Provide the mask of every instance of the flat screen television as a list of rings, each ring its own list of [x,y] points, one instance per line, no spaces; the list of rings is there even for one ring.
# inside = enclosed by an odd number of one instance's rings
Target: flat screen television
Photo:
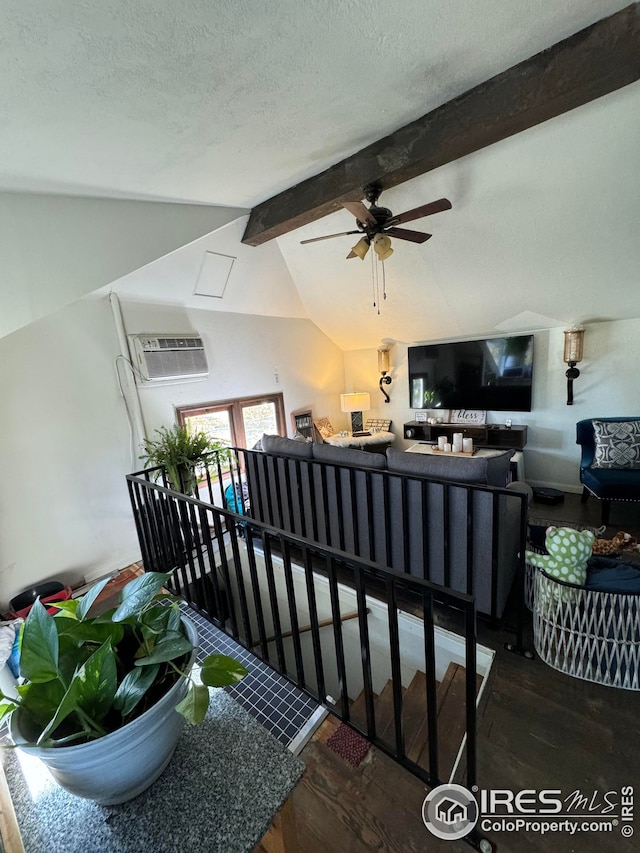
[[[479,340],[408,347],[408,365],[411,409],[462,409],[523,412],[532,410],[533,334]]]

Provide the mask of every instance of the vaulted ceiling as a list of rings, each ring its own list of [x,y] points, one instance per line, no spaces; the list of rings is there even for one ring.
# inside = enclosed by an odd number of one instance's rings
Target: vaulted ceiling
[[[5,0],[0,47],[0,190],[45,192],[252,208],[319,173],[511,67],[626,6],[613,0],[537,0],[450,0],[405,0],[396,6],[374,0],[337,3],[330,0],[280,0],[276,6],[241,0],[172,2],[109,0],[99,5]],[[345,349],[375,345],[382,336],[411,341],[561,325],[571,321],[640,317],[640,242],[635,234],[639,211],[640,84],[635,82],[558,116],[388,189],[380,201],[396,213],[446,195],[454,209],[412,224],[435,235],[424,246],[394,241],[395,254],[385,265],[388,298],[373,309],[370,261],[344,260],[352,244],[350,236],[300,247],[300,240],[351,229],[354,219],[345,211],[330,213],[277,238],[277,247],[251,249],[240,244],[242,228],[233,229],[238,257],[254,251],[263,266],[264,282],[289,276],[297,292],[291,312],[299,317],[301,302],[309,316]],[[159,276],[157,298],[189,299],[195,284],[174,261],[175,275]],[[230,278],[229,303],[219,302],[221,310],[242,310]],[[233,253],[227,228],[224,237],[225,254]],[[216,252],[216,234],[205,245]]]

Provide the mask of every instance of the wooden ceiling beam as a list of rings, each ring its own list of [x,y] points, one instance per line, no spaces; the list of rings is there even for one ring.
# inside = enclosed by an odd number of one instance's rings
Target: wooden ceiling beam
[[[388,189],[578,107],[640,79],[640,2],[635,3],[501,73],[317,175],[261,203],[252,210],[242,241],[249,245],[257,246],[338,210],[343,202],[363,199],[362,186],[377,179]]]

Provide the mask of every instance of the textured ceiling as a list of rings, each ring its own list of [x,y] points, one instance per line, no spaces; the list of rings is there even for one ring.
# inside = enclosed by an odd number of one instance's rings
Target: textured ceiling
[[[244,0],[124,1],[2,0],[3,24],[0,30],[0,189],[181,201],[249,207],[316,173],[477,84],[626,5],[612,0],[475,0],[404,0],[394,6],[380,0],[280,0],[275,4]],[[499,329],[558,325],[573,319],[640,315],[636,270],[640,268],[633,223],[638,221],[638,170],[634,168],[639,144],[640,88],[635,85],[387,192],[382,201],[397,212],[444,195],[452,199],[454,210],[415,224],[435,234],[426,245],[399,244],[387,266],[389,297],[379,317],[370,307],[370,264],[343,260],[350,246],[340,240],[299,248],[298,240],[352,227],[348,213],[338,213],[277,241],[282,254],[266,251],[261,257],[271,276],[291,274],[307,313],[345,349],[372,345],[385,335],[404,340],[470,335]],[[194,282],[181,277],[174,257],[171,275],[159,276],[158,293],[193,295]],[[228,293],[232,310],[243,310],[232,288]]]
[[[0,50],[0,188],[148,197],[248,207],[306,178],[484,80],[625,5],[614,0],[536,0],[475,0],[402,0],[395,9],[387,0],[278,0],[277,4],[248,0],[106,0],[97,4],[94,0],[3,0]]]

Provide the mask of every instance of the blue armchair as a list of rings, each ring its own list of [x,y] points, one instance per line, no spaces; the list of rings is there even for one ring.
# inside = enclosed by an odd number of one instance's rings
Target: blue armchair
[[[577,435],[576,442],[581,446],[580,481],[583,486],[582,502],[585,503],[591,494],[602,501],[602,524],[609,525],[611,501],[640,501],[640,467],[630,467],[628,455],[621,463],[622,467],[613,467],[615,460],[608,460],[605,467],[593,467],[596,460],[596,439],[593,421],[597,420],[607,424],[638,423],[640,428],[640,417],[617,417],[615,418],[598,418],[582,420],[577,423]],[[631,443],[625,442],[625,451],[638,455],[632,438]]]

